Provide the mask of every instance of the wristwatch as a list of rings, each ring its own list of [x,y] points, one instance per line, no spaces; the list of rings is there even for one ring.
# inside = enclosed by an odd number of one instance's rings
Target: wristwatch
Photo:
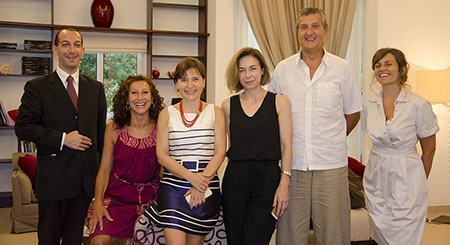
[[[284,174],[290,177],[288,178],[291,178],[291,172],[287,170],[283,170],[281,173],[282,174]]]

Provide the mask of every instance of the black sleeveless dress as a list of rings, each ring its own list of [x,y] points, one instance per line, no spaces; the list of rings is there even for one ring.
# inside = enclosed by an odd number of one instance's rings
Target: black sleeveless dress
[[[239,95],[232,96],[230,102],[230,141],[231,145],[227,153],[227,157],[231,160],[235,160],[240,161],[245,160],[256,161],[254,160],[273,161],[277,161],[281,159],[280,136],[279,130],[278,115],[276,111],[275,99],[276,95],[268,91],[260,107],[252,117],[250,117],[245,114],[241,105]]]
[[[247,116],[243,111],[239,95],[232,96],[230,100],[230,147],[226,154],[230,159],[224,176],[222,188],[222,204],[227,235],[228,244],[269,244],[274,229],[276,221],[271,214],[273,199],[280,180],[280,169],[278,163],[281,158],[281,149],[278,116],[276,109],[276,95],[268,91],[260,107],[252,117]]]

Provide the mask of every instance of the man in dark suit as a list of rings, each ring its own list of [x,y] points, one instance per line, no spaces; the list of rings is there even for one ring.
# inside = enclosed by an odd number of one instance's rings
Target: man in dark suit
[[[37,144],[37,164],[35,186],[36,194],[39,201],[39,213],[38,234],[39,244],[60,244],[61,239],[63,244],[81,244],[84,221],[90,201],[94,195],[95,180],[98,169],[100,155],[103,145],[103,137],[105,128],[106,106],[104,90],[102,83],[85,76],[79,74],[78,66],[84,51],[82,35],[74,29],[68,28],[60,31],[56,34],[53,51],[58,60],[58,67],[52,74],[34,79],[26,83],[15,127],[16,134],[20,139],[32,141]]]

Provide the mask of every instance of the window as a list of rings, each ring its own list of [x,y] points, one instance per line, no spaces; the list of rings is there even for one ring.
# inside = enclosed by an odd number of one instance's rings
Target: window
[[[138,74],[138,67],[140,55],[135,53],[85,53],[81,60],[79,68],[81,74],[91,77],[103,82],[104,86],[107,105],[108,118],[112,117],[112,107],[113,105],[112,100],[119,87],[119,83],[128,76]]]

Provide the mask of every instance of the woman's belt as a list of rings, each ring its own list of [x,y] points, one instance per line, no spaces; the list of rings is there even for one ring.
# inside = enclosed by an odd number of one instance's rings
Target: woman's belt
[[[209,160],[186,160],[174,159],[181,165],[192,172],[199,172],[201,169],[201,172],[205,169],[209,162]]]
[[[164,169],[164,174],[160,184],[164,184],[180,188],[186,189],[190,189],[192,186],[187,180],[177,177],[170,172],[166,169]],[[203,172],[210,160],[187,160],[175,159],[178,163],[186,168],[192,172]],[[216,172],[210,182],[209,187],[212,189],[220,189],[219,179]]]
[[[123,183],[130,185],[134,185],[136,188],[138,192],[138,198],[139,204],[142,204],[142,192],[146,186],[151,186],[156,194],[157,190],[157,187],[154,186],[153,182],[143,183],[133,183],[128,181],[121,178],[114,172],[114,174],[115,178],[116,178]]]
[[[371,151],[374,151],[372,152],[381,154],[385,155],[388,155],[394,157],[398,157],[413,154],[418,154],[417,151],[416,147],[402,148],[393,148],[379,147],[375,145],[373,145]]]

